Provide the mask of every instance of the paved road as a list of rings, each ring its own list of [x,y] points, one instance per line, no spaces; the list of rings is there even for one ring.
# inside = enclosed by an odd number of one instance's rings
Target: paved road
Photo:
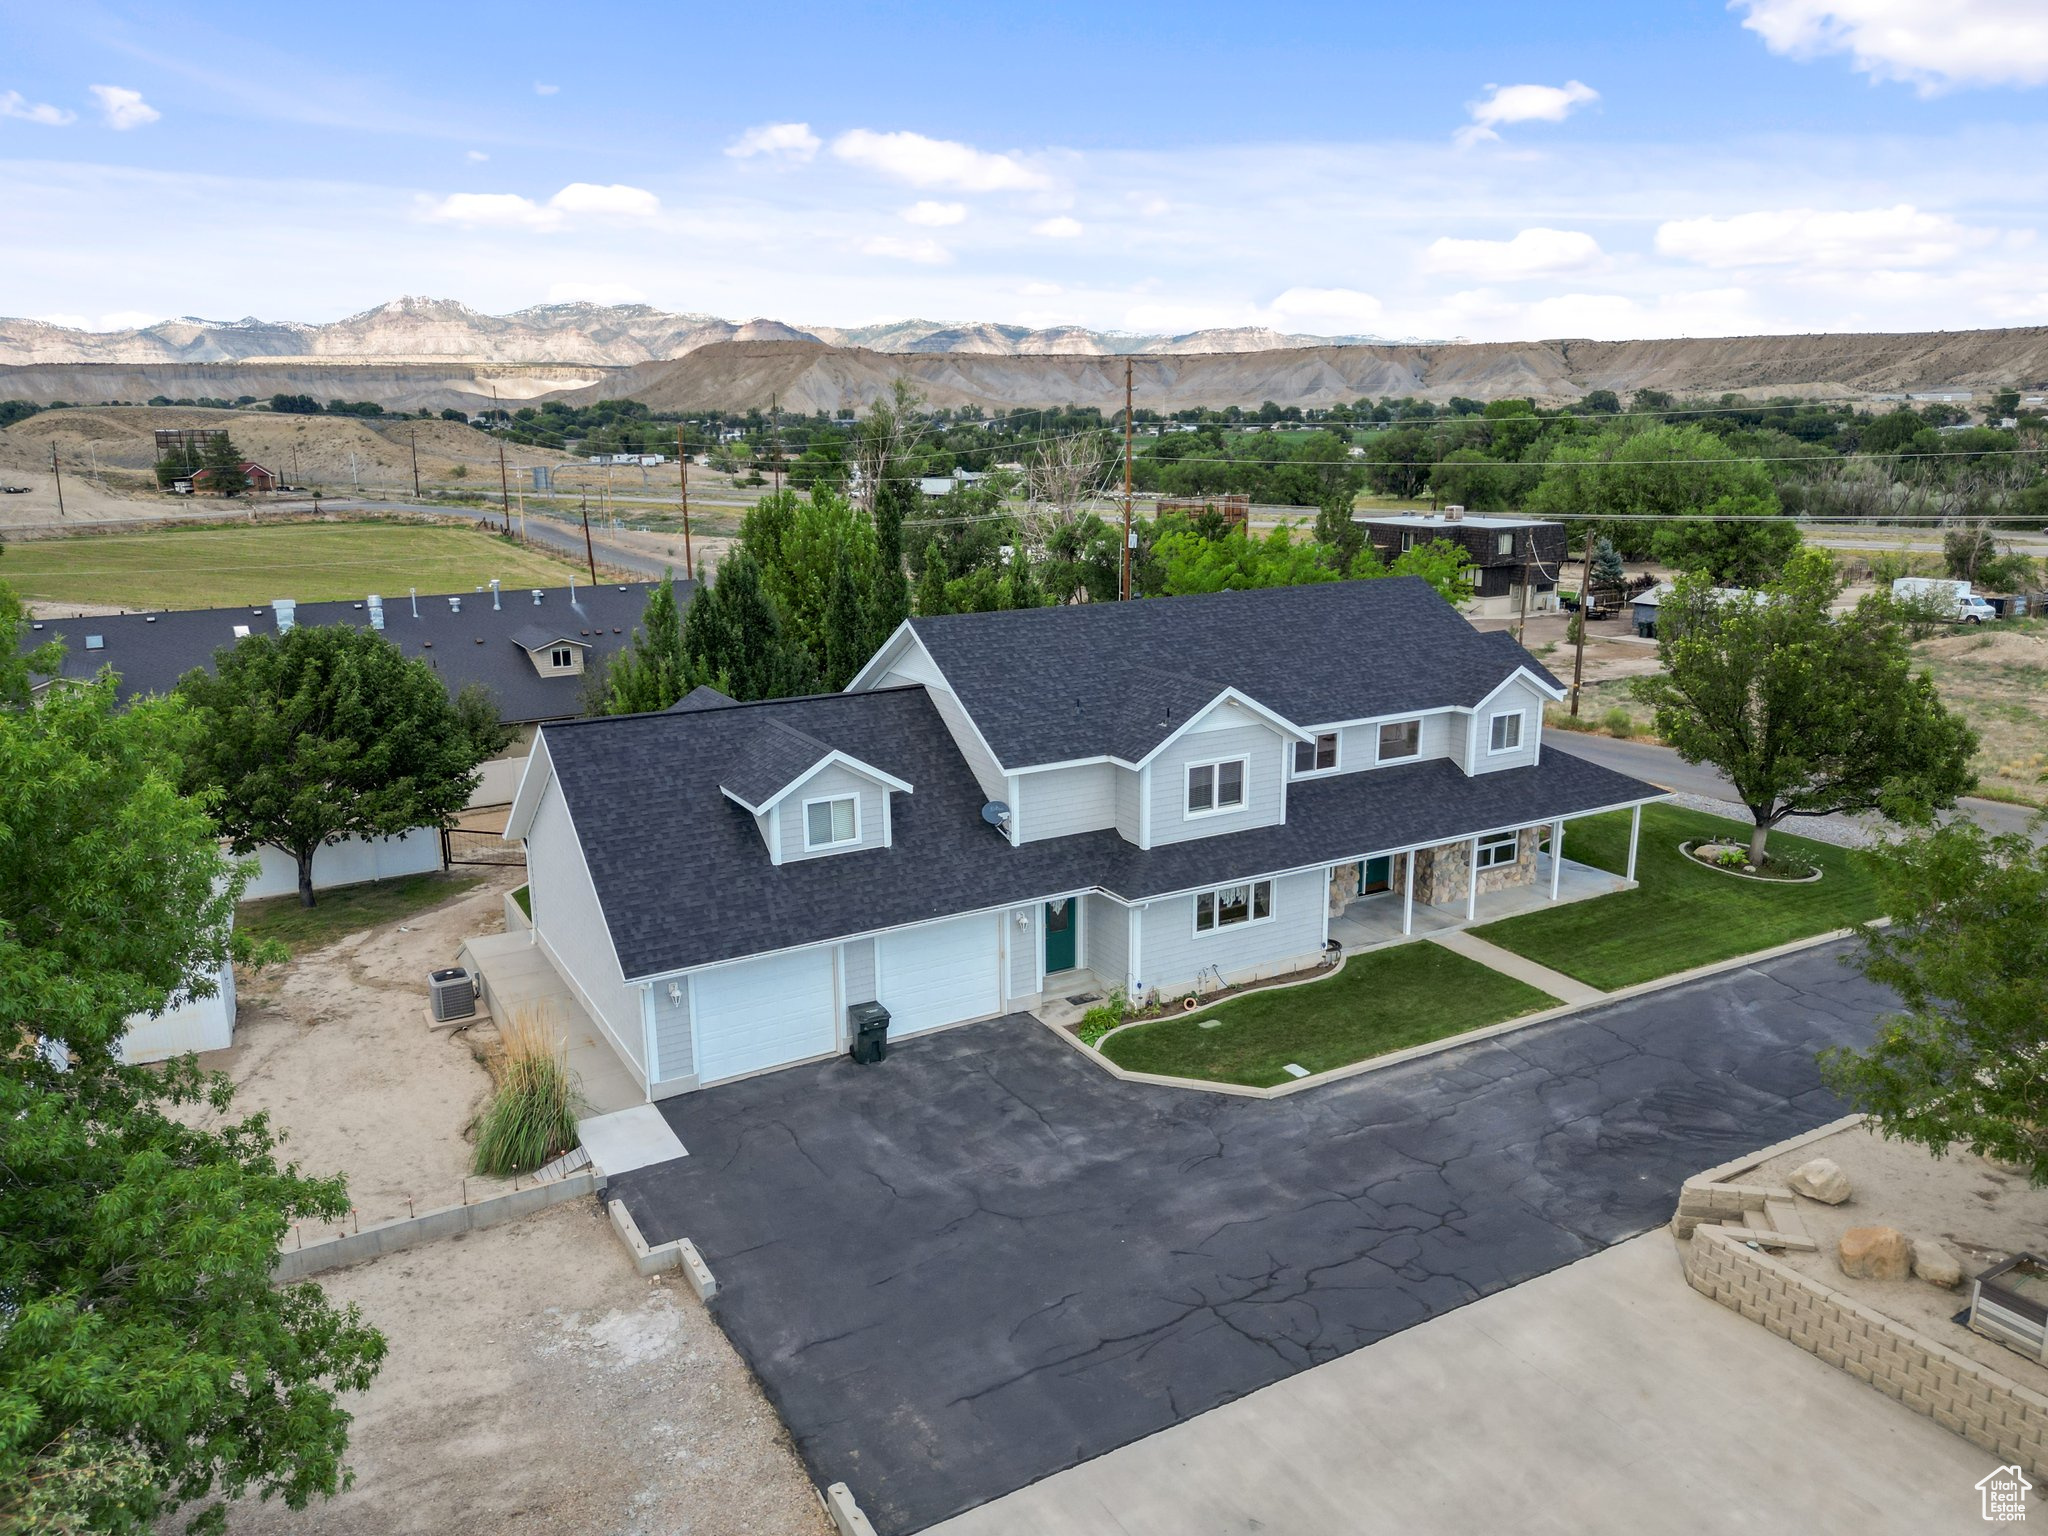
[[[1728,779],[1714,768],[1686,763],[1673,749],[1652,743],[1552,731],[1545,733],[1545,750],[1561,750],[1677,792],[1733,801],[1737,798]],[[2021,806],[1967,797],[1959,805],[1960,812],[1992,832],[2028,832],[2037,813]],[[1784,829],[1796,834],[1800,829],[1797,818],[1782,824]],[[2037,840],[2048,836],[2048,827],[2033,828]]]
[[[496,510],[452,509],[444,505],[412,504],[400,501],[323,498],[323,505],[331,510],[374,511],[405,511],[442,517],[501,523],[501,514]],[[610,567],[656,580],[679,562],[661,560],[612,542],[594,526],[589,537],[597,559]],[[526,535],[535,543],[544,544],[581,562],[585,556],[584,536],[580,523],[573,526],[559,523],[534,513],[526,518]]]
[[[719,1318],[764,1384],[819,1484],[846,1480],[880,1531],[900,1536],[1608,1246],[1668,1219],[1684,1176],[1839,1115],[1842,1107],[1819,1086],[1815,1049],[1864,1039],[1887,999],[1840,962],[1839,944],[1612,1006],[1448,1054],[1271,1102],[1121,1084],[1026,1018],[1014,1017],[904,1042],[879,1069],[834,1060],[673,1099],[661,1107],[692,1155],[612,1181],[651,1241],[692,1237],[720,1280]]]

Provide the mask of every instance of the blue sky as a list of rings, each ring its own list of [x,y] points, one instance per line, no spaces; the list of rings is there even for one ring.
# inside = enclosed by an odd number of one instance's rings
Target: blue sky
[[[0,0],[0,312],[104,327],[181,314],[329,320],[410,291],[499,311],[576,297],[840,326],[914,316],[1175,331],[1219,324],[1487,340],[2048,324],[2041,133],[2048,107],[2048,4],[2035,0],[1675,0],[1628,4],[1352,5],[1318,14],[1215,5],[528,7],[26,4]]]

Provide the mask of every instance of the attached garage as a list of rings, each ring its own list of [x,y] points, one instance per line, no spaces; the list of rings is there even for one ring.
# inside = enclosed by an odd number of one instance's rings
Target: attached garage
[[[987,913],[884,934],[878,942],[877,995],[891,1013],[890,1035],[896,1037],[1002,1012],[1001,963],[1002,914]]]
[[[833,1052],[838,1042],[832,949],[817,947],[697,972],[692,979],[691,1016],[696,1025],[697,1065],[700,1082],[708,1083]]]

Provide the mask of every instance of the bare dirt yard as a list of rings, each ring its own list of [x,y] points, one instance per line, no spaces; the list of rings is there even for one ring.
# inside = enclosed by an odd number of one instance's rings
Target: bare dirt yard
[[[2043,774],[2048,772],[2048,621],[2030,620],[1996,625],[1985,632],[1966,631],[1925,640],[1915,647],[1916,660],[1931,672],[1945,704],[1961,712],[1980,735],[1977,769],[1987,783],[2041,796]]]
[[[201,1057],[202,1066],[227,1073],[238,1089],[231,1115],[266,1109],[286,1138],[281,1154],[313,1174],[345,1173],[361,1224],[419,1211],[458,1203],[496,1189],[497,1182],[469,1176],[469,1126],[488,1096],[492,1081],[484,1063],[497,1040],[489,1023],[454,1032],[430,1032],[425,1021],[428,971],[453,963],[463,938],[503,930],[503,892],[524,880],[523,869],[481,869],[481,883],[442,903],[299,950],[288,963],[240,975],[235,1046]],[[307,1242],[325,1232],[308,1227],[302,1235]]]
[[[832,1528],[779,1420],[715,1321],[680,1283],[639,1278],[594,1202],[573,1202],[515,1224],[404,1252],[319,1278],[331,1298],[356,1303],[389,1340],[390,1356],[372,1389],[351,1403],[353,1489],[300,1513],[248,1500],[232,1510],[227,1529],[238,1536],[445,1536],[449,1533],[543,1531],[595,1536],[828,1536]]]

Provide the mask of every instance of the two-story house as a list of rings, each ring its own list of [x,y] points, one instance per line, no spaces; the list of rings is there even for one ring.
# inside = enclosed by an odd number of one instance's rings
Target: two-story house
[[[1505,634],[1477,632],[1423,582],[1407,578],[908,620],[842,694],[738,704],[702,688],[667,713],[547,724],[535,747],[505,834],[527,844],[533,938],[653,1098],[843,1050],[849,1005],[881,1000],[898,1036],[1039,1005],[1043,997],[1116,987],[1137,998],[1167,997],[1312,965],[1368,904],[1383,936],[1412,932],[1419,908],[1470,921],[1484,891],[1549,876],[1554,895],[1565,819],[1661,798],[1655,787],[1542,746],[1542,705],[1562,695],[1556,679]]]

